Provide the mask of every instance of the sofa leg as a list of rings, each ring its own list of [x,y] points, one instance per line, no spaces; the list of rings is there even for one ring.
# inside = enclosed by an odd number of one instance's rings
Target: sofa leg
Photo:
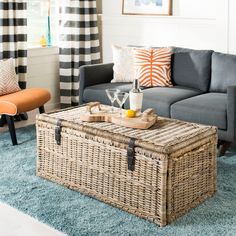
[[[226,152],[230,147],[232,143],[230,142],[225,141],[221,141],[219,148],[219,156],[224,156]]]
[[[40,114],[45,113],[45,109],[44,106],[40,106],[42,107],[39,107],[39,110]]]
[[[5,115],[1,115],[0,122],[0,127],[2,127],[7,123],[6,118],[6,116]]]
[[[10,134],[12,142],[13,145],[17,145],[17,141],[14,122],[14,118],[15,117],[6,115],[6,118]]]
[[[220,140],[218,140],[217,145],[217,149],[219,149],[222,144],[222,141]]]

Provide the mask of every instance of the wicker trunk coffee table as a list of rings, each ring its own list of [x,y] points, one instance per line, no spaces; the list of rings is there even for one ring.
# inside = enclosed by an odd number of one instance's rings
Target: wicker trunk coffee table
[[[122,127],[114,124],[103,122],[89,123],[80,121],[80,117],[85,111],[85,107],[78,107],[73,109],[60,111],[55,113],[38,115],[36,124],[37,130],[37,146],[38,150],[37,161],[37,175],[73,189],[131,213],[154,222],[161,226],[165,226],[212,196],[216,190],[216,158],[217,128],[165,118],[159,118],[155,125],[147,130],[141,130]]]

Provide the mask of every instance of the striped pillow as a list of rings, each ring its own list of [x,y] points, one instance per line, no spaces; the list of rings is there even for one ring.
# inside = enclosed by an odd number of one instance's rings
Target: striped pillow
[[[18,81],[17,76],[15,70],[14,61],[11,57],[11,59],[5,60],[1,60],[0,63],[0,96],[16,92],[21,90],[18,84]]]
[[[141,48],[143,49],[135,49],[134,58],[135,67],[135,71],[137,72],[136,76],[139,80],[141,86],[148,87],[159,86],[163,87],[167,87],[172,86],[171,79],[171,49],[169,48],[162,48],[154,49],[156,48],[145,49]]]

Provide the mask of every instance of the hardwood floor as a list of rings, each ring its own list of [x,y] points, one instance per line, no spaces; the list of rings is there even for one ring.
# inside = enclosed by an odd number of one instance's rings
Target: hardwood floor
[[[41,223],[35,219],[5,204],[1,203],[0,204],[0,235],[3,236],[64,236],[66,235],[46,225]]]

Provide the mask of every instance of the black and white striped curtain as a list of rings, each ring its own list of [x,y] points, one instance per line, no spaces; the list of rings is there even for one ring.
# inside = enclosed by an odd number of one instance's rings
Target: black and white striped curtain
[[[99,38],[97,20],[96,0],[61,0],[60,3],[60,64],[60,82],[61,104],[62,107],[66,107],[76,105],[79,103],[79,67],[83,65],[95,64],[100,63],[100,53]]]
[[[21,88],[25,88],[26,84],[27,60],[27,4],[27,0],[2,0],[0,3],[0,59],[4,59],[13,58],[15,59],[16,72],[18,75],[19,83]]]

